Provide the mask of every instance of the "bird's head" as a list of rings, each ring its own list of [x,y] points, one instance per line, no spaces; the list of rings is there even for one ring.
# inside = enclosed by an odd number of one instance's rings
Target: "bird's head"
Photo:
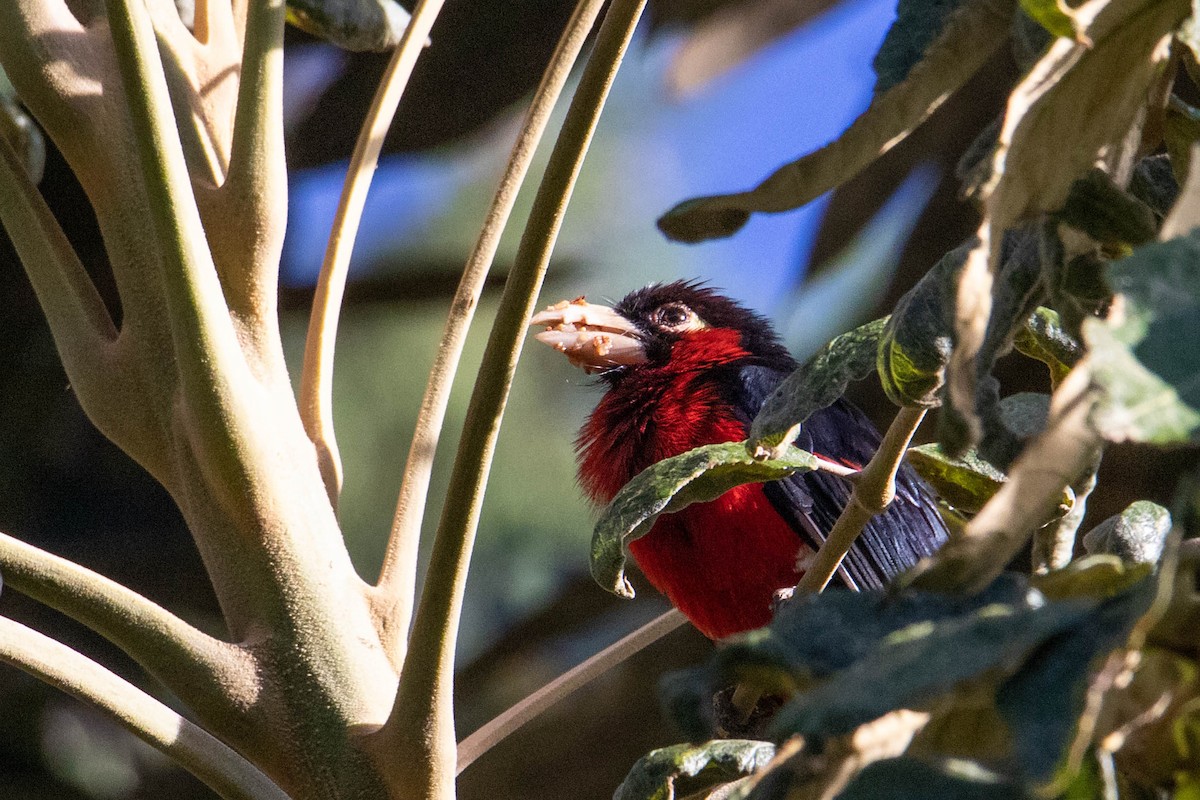
[[[562,352],[574,365],[613,381],[639,369],[707,358],[708,367],[722,360],[748,360],[785,369],[794,363],[766,319],[707,287],[689,281],[650,285],[629,294],[612,307],[589,303],[582,298],[558,303],[532,317],[531,325],[544,327],[534,338]]]

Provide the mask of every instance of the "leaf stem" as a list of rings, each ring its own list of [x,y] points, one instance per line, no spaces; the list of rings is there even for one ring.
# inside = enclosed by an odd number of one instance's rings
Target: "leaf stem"
[[[396,779],[426,798],[452,798],[456,762],[452,696],[454,653],[468,565],[499,427],[525,334],[568,201],[609,90],[645,4],[645,0],[614,0],[610,6],[550,157],[504,291],[472,395],[441,518],[395,704],[378,738],[389,754],[386,764]]]
[[[331,502],[336,509],[342,483],[342,467],[334,430],[332,411],[332,373],[337,330],[351,256],[366,199],[386,134],[419,56],[443,4],[443,0],[420,0],[417,5],[385,71],[355,145],[319,276],[309,323],[299,392],[301,417],[306,431],[317,450],[318,463]]]
[[[496,717],[462,740],[458,746],[457,774],[462,772],[484,754],[548,709],[594,679],[685,624],[687,619],[676,609],[671,609],[564,673]]]
[[[453,381],[482,288],[518,194],[555,105],[605,0],[581,0],[568,22],[530,106],[478,238],[461,277],[422,400],[400,488],[394,519],[378,584],[381,616],[390,633],[384,637],[392,649],[395,663],[402,664],[415,598],[418,545],[433,464]]]
[[[144,692],[78,652],[16,621],[0,616],[0,659],[78,698],[96,706],[144,741],[170,757],[227,800],[288,800],[286,794],[253,765],[227,746]]]
[[[798,592],[813,593],[822,591],[831,579],[852,545],[871,518],[885,510],[895,497],[895,478],[909,443],[926,412],[924,407],[902,407],[887,430],[877,451],[855,481],[851,497],[831,531],[808,565],[796,588]]]

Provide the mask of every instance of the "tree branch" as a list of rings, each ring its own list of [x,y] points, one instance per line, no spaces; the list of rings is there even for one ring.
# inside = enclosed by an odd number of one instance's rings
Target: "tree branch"
[[[0,616],[0,659],[78,698],[96,706],[141,739],[170,757],[227,800],[288,800],[287,795],[249,762],[209,734],[136,687],[74,650],[36,631],[10,619]]]
[[[319,277],[307,334],[299,394],[300,410],[305,429],[317,450],[318,462],[331,503],[336,508],[342,482],[342,470],[332,418],[332,373],[337,329],[350,259],[370,184],[386,134],[413,69],[443,4],[443,0],[420,0],[383,76],[354,149]]]
[[[551,707],[591,681],[685,624],[687,620],[678,609],[671,609],[567,671],[484,725],[461,741],[458,746],[457,769],[459,774],[480,757]]]
[[[506,401],[528,325],[570,195],[609,90],[645,4],[645,0],[616,0],[610,5],[547,166],[504,291],[472,395],[411,638],[400,687],[390,717],[376,738],[389,755],[383,766],[401,785],[412,786],[419,797],[441,800],[453,797],[456,760],[452,697],[454,655],[465,582],[485,486]]]
[[[240,648],[208,636],[141,595],[78,564],[49,553],[0,532],[0,570],[6,585],[75,619],[113,642],[192,708],[204,715],[214,711],[228,713],[236,703],[254,697],[253,670]]]
[[[913,435],[925,415],[926,409],[921,407],[902,407],[889,427],[878,449],[869,462],[857,476],[850,499],[824,542],[807,565],[795,591],[802,593],[817,593],[825,588],[853,544],[871,518],[885,510],[895,497],[895,478]]]
[[[581,0],[568,22],[530,106],[474,248],[463,271],[423,397],[405,467],[392,527],[378,585],[378,599],[384,640],[392,648],[394,663],[402,665],[415,598],[418,546],[434,458],[453,382],[473,315],[503,233],[536,150],[571,70],[605,0]]]

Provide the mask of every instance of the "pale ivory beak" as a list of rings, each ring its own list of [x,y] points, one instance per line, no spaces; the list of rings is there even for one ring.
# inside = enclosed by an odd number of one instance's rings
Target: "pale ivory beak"
[[[628,320],[609,307],[588,303],[582,297],[575,300],[560,302],[535,315],[530,322],[530,326],[542,326],[546,329],[536,334],[535,339],[563,353],[571,363],[589,373],[609,368],[644,363],[647,359],[638,329]]]

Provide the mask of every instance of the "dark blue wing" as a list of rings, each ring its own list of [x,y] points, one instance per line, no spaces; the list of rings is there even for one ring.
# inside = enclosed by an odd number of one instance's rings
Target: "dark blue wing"
[[[838,573],[850,588],[866,589],[879,588],[923,557],[933,554],[948,537],[932,491],[906,463],[897,475],[897,497],[885,513],[872,519],[847,555]],[[850,497],[851,487],[844,479],[825,472],[812,472],[764,485],[764,492],[774,508],[813,549],[819,547]],[[833,460],[865,465],[875,453],[881,438],[871,421],[851,403],[843,399],[809,416],[794,444],[801,448]],[[730,389],[729,400],[748,423],[787,373],[765,366],[746,366],[738,369],[734,380],[725,383]]]

